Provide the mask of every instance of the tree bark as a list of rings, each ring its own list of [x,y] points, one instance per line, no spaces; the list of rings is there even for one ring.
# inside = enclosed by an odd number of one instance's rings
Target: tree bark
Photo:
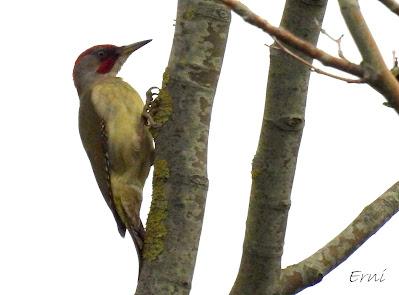
[[[305,117],[305,110],[310,71],[308,67],[289,56],[283,51],[271,48],[270,66],[263,122],[256,154],[253,161],[252,178],[253,178],[242,258],[239,272],[230,294],[236,295],[279,294],[277,288],[281,271],[281,261],[292,186]],[[290,32],[314,45],[317,43],[320,29],[315,20],[321,25],[324,16],[327,0],[287,0],[282,20],[280,25]],[[311,63],[312,59],[300,54],[305,59]]]
[[[173,44],[168,65],[163,76],[163,84],[158,97],[158,109],[154,116],[155,121],[163,126],[153,131],[156,147],[153,183],[153,198],[147,223],[143,264],[136,293],[138,295],[161,294],[189,294],[190,290],[202,225],[208,185],[207,172],[207,149],[209,126],[213,101],[222,64],[227,39],[230,20],[230,11],[217,0],[179,0]]]

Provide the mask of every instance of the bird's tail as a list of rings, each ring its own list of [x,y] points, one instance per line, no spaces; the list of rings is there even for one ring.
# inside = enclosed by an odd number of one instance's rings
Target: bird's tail
[[[143,257],[142,255],[144,243],[145,231],[144,227],[141,221],[140,220],[140,225],[138,229],[129,229],[129,232],[133,240],[136,250],[138,256],[139,270],[139,276],[140,274],[142,265],[142,261]]]

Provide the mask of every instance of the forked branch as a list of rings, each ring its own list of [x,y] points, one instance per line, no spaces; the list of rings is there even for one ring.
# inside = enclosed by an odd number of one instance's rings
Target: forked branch
[[[356,0],[339,0],[342,14],[360,52],[363,58],[362,66],[350,62],[345,59],[335,57],[305,41],[286,30],[274,26],[261,17],[250,10],[247,6],[236,0],[220,0],[249,23],[261,29],[273,37],[310,57],[318,60],[324,65],[332,67],[356,76],[360,78],[371,86],[385,97],[390,105],[392,105],[399,114],[399,84],[390,72],[386,66],[375,42],[360,11],[358,1]]]
[[[360,10],[358,0],[338,0],[342,15],[351,34],[363,59],[363,68],[365,69],[369,84],[384,96],[387,100],[389,104],[393,106],[399,114],[399,84],[386,65],[375,41]]]
[[[316,23],[319,27],[322,34],[328,37],[328,38],[336,43],[338,48],[338,56],[343,59],[347,60],[344,55],[343,53],[342,46],[342,40],[344,36],[344,34],[342,34],[339,38],[335,38],[331,35],[324,29],[322,27],[316,19],[315,21]]]
[[[349,83],[364,83],[364,79],[353,79],[347,78],[330,73],[318,68],[311,63],[307,61],[289,49],[277,39],[273,38],[275,42],[277,45],[273,46],[274,48],[279,49],[283,51],[292,57],[305,65],[312,71],[316,73],[320,74],[339,80]]]
[[[219,0],[222,2],[243,18],[247,22],[261,29],[265,32],[297,50],[312,58],[319,60],[323,65],[335,68],[361,78],[364,78],[364,71],[361,66],[348,61],[344,59],[333,56],[298,37],[285,29],[273,26],[269,22],[253,12],[246,6],[237,0]]]

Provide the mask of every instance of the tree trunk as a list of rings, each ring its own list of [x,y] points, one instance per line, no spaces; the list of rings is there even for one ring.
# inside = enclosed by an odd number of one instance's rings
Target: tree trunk
[[[242,258],[239,272],[230,295],[279,294],[277,288],[281,271],[281,261],[288,214],[290,203],[290,197],[300,143],[305,120],[305,110],[310,71],[308,67],[289,56],[284,52],[275,48],[270,48],[270,65],[263,122],[256,154],[253,161],[252,176],[253,180],[251,191]],[[315,45],[318,39],[320,28],[316,23],[315,19],[321,24],[324,16],[327,0],[287,0],[280,25],[297,36]],[[299,54],[305,59],[311,62],[310,58]]]
[[[163,294],[189,294],[196,258],[204,213],[208,183],[207,174],[207,149],[209,126],[213,101],[222,64],[230,21],[230,11],[217,0],[179,0],[177,13],[175,35],[168,65],[164,73],[163,84],[158,98],[159,104],[154,120],[164,126],[153,131],[156,147],[153,184],[153,198],[147,224],[147,230],[144,248],[144,259],[136,295]]]

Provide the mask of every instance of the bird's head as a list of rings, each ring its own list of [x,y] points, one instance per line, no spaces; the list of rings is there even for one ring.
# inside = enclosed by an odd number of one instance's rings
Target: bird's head
[[[128,45],[119,47],[114,45],[98,45],[90,48],[81,53],[75,62],[75,65],[73,71],[73,79],[78,92],[81,93],[90,85],[97,80],[105,76],[116,76],[124,63],[130,55],[130,54],[150,42],[152,40],[145,40]]]

